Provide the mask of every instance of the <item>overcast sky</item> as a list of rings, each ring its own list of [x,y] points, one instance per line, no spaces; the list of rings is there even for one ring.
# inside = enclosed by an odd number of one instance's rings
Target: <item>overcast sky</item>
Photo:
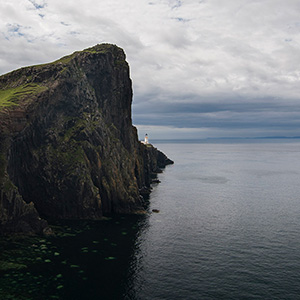
[[[130,66],[134,92],[133,113],[133,122],[139,128],[140,138],[147,132],[151,138],[255,137],[264,136],[300,136],[300,0],[122,0],[0,0],[0,74],[28,65],[50,62],[70,53],[104,42],[116,44],[124,49]]]

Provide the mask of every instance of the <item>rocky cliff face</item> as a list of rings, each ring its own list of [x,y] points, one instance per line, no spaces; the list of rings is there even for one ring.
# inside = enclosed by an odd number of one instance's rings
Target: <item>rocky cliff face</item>
[[[23,68],[0,77],[0,233],[9,232],[40,232],[47,228],[47,222],[40,218],[49,219],[98,219],[108,213],[133,213],[143,208],[143,200],[139,193],[145,186],[150,187],[151,173],[172,162],[156,149],[138,142],[136,130],[132,125],[131,114],[132,90],[128,67],[123,50],[114,45],[104,44],[78,52],[52,63],[39,66]]]

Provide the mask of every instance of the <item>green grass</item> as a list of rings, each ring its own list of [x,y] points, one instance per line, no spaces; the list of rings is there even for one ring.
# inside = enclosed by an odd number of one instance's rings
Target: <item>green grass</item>
[[[65,142],[67,142],[74,137],[74,135],[78,134],[80,131],[87,127],[88,123],[85,119],[77,118],[73,118],[75,124],[65,132],[64,138],[63,138]]]
[[[117,49],[119,48],[114,45],[110,44],[98,44],[98,45],[85,49],[81,52],[98,53],[107,53],[111,51],[112,50]]]
[[[25,264],[15,263],[7,261],[0,261],[0,269],[1,271],[5,271],[13,269],[18,270],[23,269],[28,267]]]
[[[33,66],[36,67],[43,67],[49,65],[58,64],[56,63],[61,63],[64,65],[68,64],[77,54],[87,52],[87,53],[96,54],[101,54],[99,53],[105,54],[111,51],[115,47],[114,45],[106,44],[97,44],[99,45],[85,49],[81,51],[77,51],[69,55],[63,57],[59,59],[52,62],[38,65]]]
[[[59,59],[52,62],[47,63],[43,64],[35,65],[32,67],[39,68],[45,67],[47,66],[54,65],[60,63],[64,65],[66,65],[75,57],[76,53],[77,53],[79,52],[74,52],[74,53],[63,57]]]
[[[8,88],[4,90],[0,90],[0,110],[4,109],[5,108],[13,106],[18,105],[19,101],[26,97],[27,96],[41,92],[47,89],[47,87],[36,84],[27,84],[16,87]]]
[[[6,107],[14,105],[18,105],[17,104],[13,102],[14,96],[14,90],[16,89],[9,89],[7,90],[0,90],[0,109]]]
[[[68,142],[68,147],[63,149],[61,147],[55,148],[51,145],[48,149],[49,149],[51,158],[55,161],[60,165],[64,167],[64,169],[70,172],[74,171],[78,166],[80,163],[84,163],[86,159],[86,157],[83,149],[80,143],[75,141],[76,140],[71,140],[69,141]]]

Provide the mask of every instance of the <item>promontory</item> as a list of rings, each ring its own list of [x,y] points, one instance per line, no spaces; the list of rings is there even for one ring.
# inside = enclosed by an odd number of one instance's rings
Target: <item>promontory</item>
[[[173,162],[151,145],[144,145],[138,141],[137,130],[132,124],[131,112],[132,96],[132,85],[129,73],[129,67],[123,50],[112,44],[101,44],[75,53],[48,64],[22,68],[4,75],[0,76],[0,234],[15,233],[44,233],[49,229],[47,220],[68,219],[100,219],[105,215],[113,213],[135,213],[143,210],[144,206],[143,193],[149,189],[153,173]]]

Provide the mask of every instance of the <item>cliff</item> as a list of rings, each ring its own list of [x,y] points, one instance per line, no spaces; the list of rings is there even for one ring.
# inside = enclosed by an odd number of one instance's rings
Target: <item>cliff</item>
[[[0,77],[0,233],[16,232],[37,233],[47,230],[47,220],[56,219],[100,219],[104,214],[117,213],[133,213],[142,209],[144,204],[141,191],[150,187],[152,173],[172,162],[154,147],[141,144],[138,140],[136,129],[132,125],[131,113],[132,95],[132,87],[128,67],[123,50],[114,45],[102,44],[73,54],[49,64],[23,68],[4,75]]]

